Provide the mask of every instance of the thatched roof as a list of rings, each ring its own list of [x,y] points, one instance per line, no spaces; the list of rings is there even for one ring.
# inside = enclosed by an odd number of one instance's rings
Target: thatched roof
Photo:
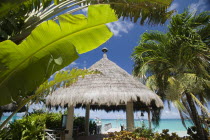
[[[12,103],[2,106],[0,106],[0,110],[3,112],[11,112],[15,111],[18,107],[16,103]],[[18,111],[19,112],[25,112],[26,111],[26,107],[25,106]]]
[[[103,110],[107,112],[123,111],[126,111],[126,106],[124,105],[109,105],[111,106],[103,105],[90,105],[90,109],[93,110]],[[136,102],[134,102],[133,107],[134,111],[141,111],[145,112],[143,111],[156,110],[160,110],[161,108],[156,107],[154,100],[150,105],[151,106],[146,106],[146,103],[145,105],[142,101],[141,103],[139,100]],[[85,109],[86,105],[78,104],[77,103],[76,108],[81,108]],[[55,106],[57,107],[59,106]],[[57,109],[59,108],[55,108]]]
[[[97,74],[89,75],[84,78],[79,79],[76,83],[69,87],[65,88],[61,88],[57,90],[53,93],[47,97],[47,101],[46,102],[48,106],[59,106],[63,107],[68,104],[68,106],[72,105],[76,106],[78,104],[83,104],[81,105],[89,104],[97,106],[103,105],[110,106],[124,105],[130,101],[137,102],[141,102],[147,106],[151,106],[152,102],[155,107],[159,108],[163,107],[163,103],[161,99],[144,85],[135,79],[129,74],[124,70],[114,63],[107,58],[106,54],[104,54],[103,58],[94,64],[88,69],[93,70],[97,70],[102,73]]]

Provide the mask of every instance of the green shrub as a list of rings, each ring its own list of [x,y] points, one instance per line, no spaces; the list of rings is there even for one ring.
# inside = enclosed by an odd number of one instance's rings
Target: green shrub
[[[61,124],[62,114],[60,113],[50,113],[46,115],[46,121],[45,125],[46,123],[46,128],[51,129],[61,128]]]
[[[150,140],[147,138],[141,137],[136,134],[136,133],[126,131],[123,131],[119,132],[114,132],[108,133],[108,137],[103,139],[104,140]]]
[[[85,126],[84,128],[85,122],[85,117],[84,117],[78,116],[80,117],[75,117],[74,120],[74,124],[73,124],[75,132],[73,133],[75,137],[76,136],[80,133],[81,135],[83,131],[84,133],[85,129]],[[90,121],[89,124],[89,130],[90,134],[93,134],[93,132],[96,132],[96,123],[94,121]]]
[[[144,123],[143,122],[142,127],[137,128],[134,132],[137,136],[147,138],[153,138],[154,134],[152,130],[146,127]]]
[[[61,128],[61,124],[62,114],[60,113],[45,113],[41,110],[37,110],[33,112],[19,120],[17,120],[12,123],[10,123],[9,127],[4,129],[0,131],[0,140],[40,140],[44,139],[44,129],[48,128],[49,129],[56,129]],[[74,135],[78,135],[76,134],[86,131],[84,130],[85,118],[83,117],[75,117],[74,120],[74,128],[76,128],[76,130],[74,133]],[[90,124],[89,129],[91,134],[94,132],[92,131],[96,131],[96,126],[95,122],[90,121]]]
[[[89,130],[90,134],[92,134],[96,133],[97,125],[95,122],[96,121],[92,121],[90,120],[89,126]]]
[[[12,137],[12,135],[9,131],[9,129],[5,128],[1,130],[0,131],[0,140],[6,140]]]
[[[154,140],[191,140],[191,138],[189,137],[180,137],[175,133],[170,133],[172,134],[167,133],[170,131],[168,129],[164,129],[163,128],[162,133],[155,133],[154,138]]]
[[[61,128],[61,118],[62,114],[60,113],[42,113],[42,115],[39,111],[39,113],[35,112],[37,113],[32,113],[28,116],[22,118],[22,119],[14,121],[12,124],[11,122],[9,126],[7,129],[3,129],[0,133],[0,140],[40,140],[44,139],[44,129],[47,128],[52,129]]]
[[[85,128],[84,129],[85,122],[85,118],[83,117],[75,117],[74,119],[74,123],[73,124],[74,128],[77,128],[79,132],[84,132]]]
[[[44,133],[46,118],[46,114],[42,114],[38,115],[34,114],[33,115],[25,117],[20,120],[17,120],[9,125],[9,133],[11,133],[12,134],[10,138],[8,139],[15,140],[40,140],[44,138]]]
[[[119,132],[109,133],[107,138],[104,138],[104,140],[191,140],[191,138],[189,137],[179,137],[176,133],[168,134],[169,130],[167,129],[162,130],[162,133],[153,133],[152,130],[147,129],[144,125],[142,128],[138,128],[133,132],[123,131]]]

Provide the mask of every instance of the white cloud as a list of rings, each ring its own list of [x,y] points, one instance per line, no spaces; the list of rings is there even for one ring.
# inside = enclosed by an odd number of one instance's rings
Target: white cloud
[[[174,105],[174,104],[171,103],[170,105],[170,109],[168,108],[168,104],[164,104],[164,110],[163,110],[161,115],[161,119],[180,119],[180,117],[179,113],[177,109]]]
[[[130,29],[131,30],[134,26],[135,25],[131,22],[118,20],[118,21],[110,23],[107,24],[107,25],[109,28],[114,34],[114,36],[119,36],[120,38],[121,34],[122,33],[128,33]]]
[[[179,6],[179,4],[177,3],[173,3],[168,9],[168,11],[174,10],[178,8]]]
[[[168,110],[163,110],[162,115],[161,113],[161,118],[164,119],[172,119],[177,118],[175,119],[179,118],[178,119],[180,118],[179,112],[175,110],[172,111]]]
[[[106,24],[109,28],[114,34],[114,36],[119,36],[120,38],[121,34],[122,33],[128,33],[128,32],[132,27],[133,29],[134,24],[130,22],[126,21],[118,20],[118,21]],[[86,8],[82,9],[83,14],[87,15],[88,9],[89,8]]]
[[[199,11],[202,12],[206,9],[208,4],[208,0],[200,0],[196,3],[192,3],[189,7],[190,11],[193,12]]]

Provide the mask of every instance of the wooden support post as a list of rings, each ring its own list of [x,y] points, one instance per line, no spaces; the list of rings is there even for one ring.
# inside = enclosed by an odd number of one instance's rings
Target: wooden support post
[[[146,112],[148,112],[148,117],[149,129],[152,129],[151,122],[150,109]]]
[[[71,107],[68,107],[67,122],[66,129],[68,130],[68,134],[65,135],[65,140],[73,140],[73,128],[74,114],[74,106],[69,106]]]
[[[85,122],[85,135],[88,136],[89,134],[89,123],[90,109],[90,105],[86,105],[86,109]]]
[[[133,102],[128,102],[126,106],[126,118],[127,130],[129,131],[133,131],[134,129],[134,117],[133,106]]]

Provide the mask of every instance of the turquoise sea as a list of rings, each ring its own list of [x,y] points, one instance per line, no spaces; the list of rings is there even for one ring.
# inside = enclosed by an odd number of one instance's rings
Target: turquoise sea
[[[23,118],[19,116],[13,116],[11,120],[9,121],[12,122],[16,120]],[[0,123],[7,119],[8,116],[2,116],[1,121],[0,119]]]
[[[159,126],[155,128],[154,129],[154,125],[152,128],[156,131],[161,131],[163,129],[169,129],[171,131],[186,131],[186,130],[182,124],[181,120],[179,119],[161,119],[160,122]],[[105,123],[106,124],[111,123],[112,124],[112,128],[118,128],[122,125],[126,126],[126,120],[124,119],[102,119],[101,122],[103,127]],[[136,118],[135,123],[135,127],[141,127],[143,123],[148,127],[148,121],[146,120],[139,119],[137,120]],[[15,116],[9,121],[11,122],[18,119],[22,119],[21,118],[20,116]],[[191,126],[193,125],[189,122],[191,121],[186,121],[187,127]],[[7,117],[8,116],[4,116],[1,118],[1,122],[5,120]],[[94,119],[90,119],[93,121],[94,121]]]
[[[151,127],[156,131],[162,131],[162,129],[169,129],[169,130],[174,132],[175,131],[186,131],[185,127],[182,124],[181,120],[179,119],[161,119],[158,127],[154,128],[154,126]],[[126,120],[124,119],[116,120],[118,119],[102,119],[101,122],[102,122],[102,126],[104,126],[104,124],[110,123],[112,124],[112,128],[120,127],[120,125],[122,125],[126,126]],[[135,127],[139,127],[142,126],[143,122],[148,128],[148,120],[135,120]],[[191,122],[189,121],[185,121],[187,126],[189,127],[192,126]]]

